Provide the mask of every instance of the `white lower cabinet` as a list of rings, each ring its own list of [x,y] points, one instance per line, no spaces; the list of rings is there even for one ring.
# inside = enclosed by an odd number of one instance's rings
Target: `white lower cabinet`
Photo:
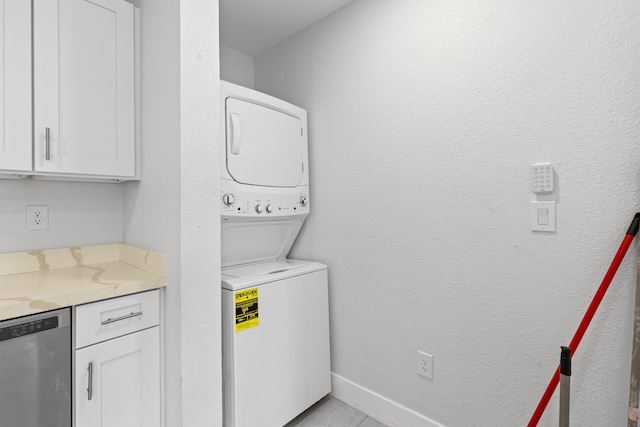
[[[158,321],[153,319],[157,314],[157,291],[147,293],[134,295],[81,306],[76,309],[76,347],[82,340],[81,329],[95,322],[96,337],[100,330],[108,329],[107,336],[99,335],[107,340],[79,348],[75,352],[75,374],[74,378],[75,390],[75,427],[160,427],[160,350]],[[138,325],[144,328],[150,322],[156,325],[132,332]],[[118,334],[119,329],[124,335],[113,338],[107,338]]]
[[[76,352],[76,393],[75,406],[77,427],[139,427],[160,425],[159,366],[159,337],[158,326],[149,329],[81,349]]]

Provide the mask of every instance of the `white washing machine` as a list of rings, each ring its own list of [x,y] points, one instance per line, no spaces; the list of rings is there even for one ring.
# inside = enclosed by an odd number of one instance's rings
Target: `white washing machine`
[[[282,260],[225,269],[223,273],[222,313],[223,317],[223,340],[225,411],[225,426],[240,426],[281,427],[330,392],[329,322],[326,266],[320,263],[289,260]]]
[[[327,266],[316,262],[286,259],[286,257],[310,211],[306,111],[276,98],[226,82],[221,82],[222,120],[224,124],[222,181],[220,198],[222,206],[222,294],[224,423],[225,427],[281,427],[330,392],[329,320]]]

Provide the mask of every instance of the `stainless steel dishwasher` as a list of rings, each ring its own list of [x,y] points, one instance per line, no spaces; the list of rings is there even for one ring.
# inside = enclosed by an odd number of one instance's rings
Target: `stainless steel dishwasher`
[[[70,310],[67,308],[18,318],[0,322],[0,427],[71,427],[71,343]]]

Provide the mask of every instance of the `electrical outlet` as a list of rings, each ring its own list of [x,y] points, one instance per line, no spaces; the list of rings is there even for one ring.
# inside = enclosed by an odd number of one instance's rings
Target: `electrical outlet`
[[[27,230],[48,230],[48,206],[44,205],[38,206],[27,206],[26,225]]]
[[[429,379],[433,379],[433,356],[429,354],[425,353],[421,351],[418,351],[418,374],[425,377]]]

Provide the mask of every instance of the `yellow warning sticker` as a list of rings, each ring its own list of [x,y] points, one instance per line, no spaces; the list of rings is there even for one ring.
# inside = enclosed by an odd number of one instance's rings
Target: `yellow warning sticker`
[[[258,288],[251,288],[236,292],[235,293],[235,333],[240,332],[255,327],[259,325],[258,294]]]

